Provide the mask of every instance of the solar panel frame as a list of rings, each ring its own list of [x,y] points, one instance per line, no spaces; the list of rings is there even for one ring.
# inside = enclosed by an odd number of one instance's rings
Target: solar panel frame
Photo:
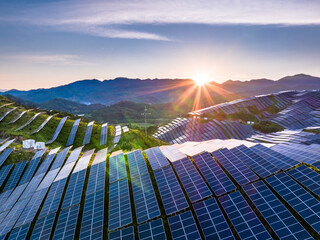
[[[61,211],[59,215],[57,224],[55,229],[54,230],[53,240],[60,239],[74,239],[76,229],[79,210],[80,205],[78,204],[76,205],[65,209]]]
[[[161,218],[143,224],[138,226],[138,230],[139,238],[141,240],[146,240],[150,239],[154,240],[161,239],[167,239],[162,219]]]
[[[187,201],[181,188],[177,178],[173,171],[171,165],[155,170],[154,173],[157,184],[160,194],[164,207],[166,214],[169,215],[173,213],[189,207],[189,205]]]
[[[219,207],[215,198],[209,198],[209,199],[193,204],[194,209],[204,235],[206,239],[219,239],[223,240],[228,239],[234,239],[232,232],[229,227],[227,222]]]
[[[213,158],[208,152],[204,152],[204,153],[199,154],[192,157],[195,163],[213,191],[218,196],[231,191],[235,189],[236,188],[232,181],[229,178]]]
[[[204,198],[212,195],[211,191],[209,189],[199,173],[195,167],[192,163],[189,158],[185,158],[180,160],[173,163],[173,165],[177,173],[177,174],[181,181],[183,186],[186,191],[189,198],[191,202],[194,202],[200,200]]]
[[[131,205],[130,203],[129,186],[127,178],[119,181],[110,184],[109,189],[109,212],[108,210],[109,220],[108,227],[109,231],[114,230],[116,229],[132,223]]]
[[[173,240],[180,239],[188,239],[192,240],[201,239],[201,237],[199,231],[192,214],[191,211],[187,211],[182,213],[168,218],[168,221],[172,236]]]
[[[135,151],[128,153],[127,156],[129,167],[130,174],[131,178],[141,175],[148,172],[148,170],[141,150],[135,150]]]
[[[307,231],[303,227],[294,217],[289,211],[262,181],[258,181],[251,184],[244,186],[244,190],[265,219],[279,238],[280,239],[313,239]]]
[[[220,197],[219,200],[222,206],[226,212],[237,232],[241,239],[272,239],[270,235],[254,212],[249,205],[238,191]]]
[[[138,224],[139,224],[148,220],[156,217],[160,215],[160,210],[158,205],[157,200],[152,184],[149,174],[144,174],[131,179],[134,200],[136,215]]]

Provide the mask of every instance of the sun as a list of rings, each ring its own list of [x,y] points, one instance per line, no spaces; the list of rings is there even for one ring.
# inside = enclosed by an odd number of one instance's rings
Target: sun
[[[194,79],[193,79],[198,86],[202,86],[210,82],[211,80],[208,75],[204,74],[200,74],[196,76],[195,75]]]

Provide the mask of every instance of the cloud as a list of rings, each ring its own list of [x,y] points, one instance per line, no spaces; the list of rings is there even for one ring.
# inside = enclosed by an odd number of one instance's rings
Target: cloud
[[[14,6],[8,5],[6,10],[1,13],[0,21],[9,21],[20,22],[43,26],[51,26],[59,30],[65,30],[85,33],[102,37],[121,38],[149,39],[156,40],[169,40],[167,37],[152,33],[140,31],[133,31],[125,30],[125,28],[131,25],[144,24],[182,24],[186,23],[205,24],[276,24],[293,25],[320,24],[320,4],[318,0],[267,0],[192,0],[164,0],[160,1],[140,0],[110,0],[106,1],[96,0],[70,0],[47,3],[28,4],[19,11]],[[10,12],[10,6],[14,9]]]
[[[91,64],[80,59],[80,57],[76,55],[64,54],[53,54],[39,53],[37,54],[27,54],[11,55],[7,56],[3,55],[0,58],[2,60],[8,61],[13,60],[11,61],[19,62],[35,64],[58,65],[61,66],[61,65],[72,66],[81,66]]]

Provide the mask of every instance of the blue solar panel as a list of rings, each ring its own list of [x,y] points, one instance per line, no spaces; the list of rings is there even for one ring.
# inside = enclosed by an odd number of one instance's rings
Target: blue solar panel
[[[128,161],[131,178],[141,175],[147,172],[148,172],[148,170],[143,156],[141,150],[137,150],[127,154]]]
[[[13,229],[10,234],[8,240],[17,240],[26,239],[28,231],[29,231],[30,224],[25,224],[27,225],[24,225],[18,228]]]
[[[69,135],[68,140],[66,146],[69,146],[73,144],[74,142],[75,137],[79,124],[81,119],[77,119],[76,121],[75,119],[73,126]]]
[[[86,196],[85,201],[85,203],[83,213],[82,222],[80,232],[80,238],[78,239],[103,239],[103,235],[104,213],[104,196],[105,192],[106,191],[102,190]]]
[[[235,228],[241,239],[272,239],[268,232],[262,224],[259,219],[239,192],[237,191],[230,194],[221,197],[219,200],[221,203],[227,214]]]
[[[184,159],[174,162],[173,165],[192,203],[193,202],[194,202],[202,199],[211,195],[212,195],[211,191],[209,189],[199,173],[196,169],[194,165],[192,163],[189,158],[184,158]]]
[[[107,135],[108,127],[108,123],[106,123],[102,125],[101,130],[100,145],[104,145],[107,144]]]
[[[155,194],[149,175],[150,174],[145,174],[131,179],[134,199],[135,208],[136,212],[137,220],[138,224],[158,216],[160,215],[160,212]]]
[[[213,190],[216,195],[218,196],[225,193],[233,190],[236,188],[232,182],[229,178],[220,167],[208,152],[205,152],[200,154],[193,156],[193,159],[196,164],[208,183]]]
[[[15,189],[11,189],[9,190],[8,190],[4,192],[3,191],[0,195],[0,212],[2,212],[1,210],[1,206],[3,206],[3,205],[7,200],[10,195],[14,190]],[[1,219],[0,221],[1,223]]]
[[[186,212],[182,213],[168,218],[168,220],[173,239],[188,239],[192,240],[201,239],[198,229],[195,223],[195,221],[190,210]]]
[[[49,215],[49,214],[57,212],[60,204],[63,192],[67,179],[68,178],[64,178],[64,179],[54,182],[53,183],[50,189],[43,205],[40,213],[39,218],[42,217]]]
[[[125,160],[123,153],[117,155],[109,158],[109,182],[112,183],[119,180],[127,177],[126,167]]]
[[[253,152],[252,150],[243,145],[240,146],[235,148],[230,151],[235,154],[238,158],[248,166],[256,173],[260,176],[262,177],[266,177],[279,171],[280,171],[280,169]]]
[[[92,132],[94,121],[93,121],[89,123],[88,123],[86,131],[83,142],[83,145],[89,144],[90,142]]]
[[[227,149],[222,149],[212,153],[213,155],[220,163],[229,173],[238,183],[238,184],[243,185],[247,183],[258,179],[258,178],[241,160]]]
[[[177,179],[171,167],[172,166],[168,166],[154,171],[155,176],[157,184],[165,210],[166,214],[168,215],[178,211],[186,208],[189,207],[188,203],[181,188]]]
[[[79,210],[79,204],[72,207],[62,210],[60,213],[56,227],[54,231],[54,234],[53,239],[74,239],[74,237],[76,229],[77,222]]]
[[[29,202],[30,198],[27,198],[17,202],[6,216],[5,218],[0,225],[0,236],[4,235],[11,231],[11,230],[22,212],[27,204]]]
[[[61,208],[63,209],[76,204],[80,203],[83,190],[84,182],[86,173],[86,169],[85,169],[78,172],[72,174],[69,181],[64,199],[63,203]]]
[[[293,159],[310,164],[314,163],[315,161],[319,160],[319,159],[318,155],[313,154],[309,152],[303,151],[303,149],[299,149],[286,146],[282,144],[279,144],[272,147],[271,148],[271,149],[280,153]]]
[[[109,240],[134,240],[135,238],[134,232],[134,228],[132,227],[128,227],[114,232],[110,232],[109,235]]]
[[[63,164],[67,154],[71,147],[68,147],[64,149],[60,152],[59,153],[53,163],[50,169],[51,170],[58,168],[60,168]]]
[[[2,166],[8,157],[14,149],[15,148],[8,148],[10,149],[5,149],[4,151],[0,156],[0,167]]]
[[[39,164],[41,158],[35,158],[37,159],[32,159],[29,163],[28,167],[27,167],[25,172],[23,174],[19,182],[19,185],[21,185],[30,181],[34,174]]]
[[[31,237],[31,239],[49,239],[52,231],[53,225],[55,218],[56,214],[52,214],[45,217],[38,219],[35,224]]]
[[[48,190],[47,188],[38,191],[34,193],[31,199],[23,211],[21,215],[15,225],[15,227],[19,227],[23,225],[31,222],[34,218]]]
[[[318,161],[312,164],[312,165],[317,168],[320,169],[320,161]]]
[[[20,200],[26,198],[31,197],[38,187],[41,181],[44,176],[44,173],[37,175],[33,177],[29,183],[27,183],[27,187],[26,188],[19,199]]]
[[[309,234],[294,217],[287,209],[277,198],[262,181],[258,181],[248,185],[244,186],[244,190],[263,216],[280,239],[313,239]]]
[[[41,164],[39,168],[36,173],[36,175],[43,174],[41,173],[46,173],[49,168],[49,167],[51,164],[56,154],[56,152],[52,153],[51,155],[50,152]]]
[[[162,219],[158,219],[150,222],[148,222],[139,226],[138,228],[139,234],[139,239],[142,240],[146,240],[150,239],[154,240],[161,239],[167,239],[166,236],[163,224]]]
[[[50,139],[47,143],[46,141],[46,144],[50,144],[54,142],[57,138],[59,134],[62,129],[64,124],[68,117],[63,117],[65,118],[62,118],[57,127],[51,139],[51,141]]]
[[[291,170],[287,172],[287,173],[293,177],[299,182],[310,190],[315,194],[319,196],[320,198],[320,174],[317,173],[306,166],[304,165],[303,165],[299,167]]]
[[[113,230],[129,224],[132,222],[132,218],[130,201],[128,181],[127,179],[124,179],[109,185],[109,212],[108,210],[109,217],[109,230]]]
[[[153,170],[155,170],[162,167],[169,165],[169,163],[168,161],[159,148],[160,147],[156,147],[149,149],[145,150],[145,152],[147,156],[151,166]]]
[[[3,190],[6,191],[6,190],[14,188],[17,184],[25,168],[28,161],[25,161],[17,163],[14,169],[10,175],[10,176]]]
[[[0,171],[0,189],[4,183],[10,172],[13,167],[13,164],[11,164],[9,165],[3,166]]]
[[[92,165],[90,171],[90,172],[87,189],[86,192],[87,195],[95,192],[105,188],[105,184],[106,166],[106,161],[104,161],[97,164]]]
[[[303,217],[305,221],[319,233],[320,233],[320,215],[319,211],[320,207],[320,202],[316,199],[285,173],[280,173],[273,176],[266,179],[266,180],[291,207],[302,217]]]
[[[257,154],[259,155],[274,165],[283,170],[284,170],[288,169],[297,164],[299,164],[299,162],[286,157],[287,156],[281,155],[281,154],[266,147],[262,145],[258,144],[250,148],[251,149]]]
[[[14,191],[12,188],[12,192],[10,196],[9,196],[5,199],[4,200],[0,206],[0,212],[9,211],[11,209],[18,199],[23,191],[24,191],[27,185],[27,183],[22,185],[21,185],[15,188]],[[5,193],[8,192],[7,190]]]
[[[204,201],[201,201],[193,205],[198,219],[203,232],[206,239],[234,239],[233,235],[215,199],[211,198]]]

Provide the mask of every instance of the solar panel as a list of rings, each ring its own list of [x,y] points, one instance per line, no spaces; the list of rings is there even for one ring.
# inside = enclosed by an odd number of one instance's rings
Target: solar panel
[[[26,239],[28,231],[29,231],[30,223],[25,225],[24,225],[18,228],[16,228],[12,230],[10,235],[9,236],[8,240],[17,240]]]
[[[49,239],[52,231],[53,225],[55,218],[56,214],[52,214],[42,218],[38,218],[38,219],[35,224],[34,228],[32,232],[31,239]]]
[[[247,183],[258,179],[258,177],[237,157],[227,149],[222,149],[211,153],[229,173],[238,183],[238,184],[243,185]]]
[[[30,124],[33,120],[39,116],[42,112],[38,112],[40,113],[37,113],[33,116],[24,124],[15,130],[17,131],[21,130]]]
[[[26,198],[21,201],[17,202],[10,211],[7,215],[3,221],[0,225],[0,236],[4,235],[11,231],[12,228],[16,222],[22,212],[27,204],[29,202],[30,198]]]
[[[15,141],[15,139],[10,139],[12,140],[9,140],[2,145],[0,147],[0,152],[1,152],[6,149],[9,145]]]
[[[193,156],[193,159],[195,163],[216,195],[218,196],[225,193],[233,190],[236,188],[232,182],[229,178],[220,167],[213,158],[208,152],[206,152]]]
[[[186,208],[189,206],[187,201],[182,190],[176,177],[171,167],[172,166],[168,166],[154,171],[155,176],[157,184],[165,210],[166,214],[169,215],[173,213]]]
[[[81,147],[79,147],[73,150],[70,154],[65,164],[66,164],[77,161],[78,158],[80,154],[83,147],[82,145]]]
[[[155,194],[149,175],[150,174],[145,174],[131,179],[133,193],[136,213],[137,219],[138,224],[158,216],[160,215],[160,212]]]
[[[127,179],[124,179],[111,184],[110,183],[109,190],[109,213],[108,211],[109,217],[109,230],[113,230],[129,224],[132,223],[132,218],[130,201],[128,181]]]
[[[19,185],[29,182],[33,176],[40,162],[40,158],[35,158],[37,159],[32,159],[29,163],[29,164],[22,176],[19,182]]]
[[[43,205],[40,213],[39,218],[46,216],[52,213],[54,213],[58,211],[59,205],[62,199],[63,190],[64,190],[66,183],[67,179],[66,178],[62,179],[62,180],[54,182],[53,183],[50,189]]]
[[[149,149],[145,150],[145,152],[147,156],[151,166],[153,170],[155,170],[162,167],[169,165],[169,163],[168,161],[163,154],[159,148],[160,147],[156,147]]]
[[[109,240],[123,240],[121,239],[130,240],[134,240],[135,238],[134,232],[134,228],[132,227],[128,227],[114,232],[110,232],[109,235]]]
[[[206,239],[234,239],[233,235],[215,199],[211,198],[204,201],[201,201],[193,205],[199,222],[203,232]]]
[[[304,165],[302,165],[297,168],[291,170],[287,172],[290,175],[303,185],[306,187],[315,194],[319,196],[320,198],[320,174],[317,173],[306,166]]]
[[[194,202],[202,199],[211,195],[212,195],[211,191],[209,189],[199,173],[196,169],[192,163],[189,158],[184,158],[184,159],[174,162],[173,165],[186,191],[192,203],[193,202]]]
[[[41,173],[41,174],[34,176],[28,184],[27,182],[27,185],[25,189],[19,199],[20,200],[26,198],[31,197],[36,190],[39,185],[41,181],[44,176],[44,173]]]
[[[74,239],[76,228],[79,210],[79,204],[72,207],[65,209],[60,212],[58,220],[54,233],[53,239]]]
[[[123,152],[119,154],[109,158],[109,182],[112,183],[119,180],[127,177],[126,166]]]
[[[161,239],[167,239],[164,228],[163,224],[162,219],[157,219],[150,222],[148,222],[139,226],[138,227],[139,235],[139,239],[142,240],[146,240],[150,239],[154,240]]]
[[[237,191],[230,194],[220,197],[219,200],[221,203],[232,223],[235,228],[241,239],[272,239],[268,232],[262,224],[259,219],[245,200],[240,193]]]
[[[47,119],[35,130],[30,134],[34,134],[42,130],[44,126],[48,123],[53,116],[54,115],[47,117]]]
[[[45,149],[41,150],[40,150],[35,153],[35,155],[31,158],[33,159],[40,158],[41,160],[41,158],[45,152],[47,150]]]
[[[108,123],[106,123],[102,125],[101,130],[100,145],[104,145],[107,144],[107,137]]]
[[[2,121],[8,114],[17,109],[17,107],[13,107],[15,108],[10,109],[1,116],[0,121]]]
[[[48,190],[49,189],[42,189],[42,190],[35,192],[20,216],[15,225],[15,227],[19,227],[23,225],[31,222],[34,218]]]
[[[14,169],[10,175],[10,176],[5,186],[4,187],[4,191],[8,190],[9,189],[14,188],[17,184],[20,178],[22,173],[25,168],[28,161],[24,161],[17,163]]]
[[[285,159],[286,157],[277,152],[274,151],[268,148],[263,146],[263,145],[258,144],[250,148],[251,149],[259,155],[265,159],[279,168],[283,170],[284,170],[288,169],[297,164],[299,164],[300,163],[294,160],[290,161],[289,157],[288,159],[287,157],[287,162]],[[271,152],[273,152],[272,154],[271,156]]]
[[[86,196],[85,201],[85,203],[83,213],[82,222],[80,232],[80,239],[103,239],[103,235],[104,213],[104,196],[105,192],[106,191],[102,190]]]
[[[66,146],[69,146],[73,144],[74,142],[75,137],[79,124],[81,120],[82,119],[79,119],[75,120],[69,136],[67,142]]]
[[[15,148],[11,148],[4,150],[4,151],[0,156],[0,167],[1,167],[11,153],[14,149]]]
[[[26,183],[24,184],[19,186],[14,189],[12,193],[0,206],[0,212],[7,211],[9,211],[11,209],[18,199],[23,191],[24,191],[28,183]]]
[[[168,220],[173,240],[174,239],[188,239],[192,240],[201,239],[197,226],[196,227],[195,221],[190,210],[185,212],[168,218]]]
[[[143,156],[141,150],[137,150],[127,154],[128,161],[131,178],[135,177],[148,172],[148,170]]]
[[[86,195],[90,194],[105,188],[105,184],[106,166],[106,161],[104,161],[97,164],[92,165],[90,171],[90,172],[87,189],[86,191]]]
[[[3,166],[0,171],[0,189],[4,183],[10,172],[13,167],[13,164],[11,164],[9,165]]]
[[[309,234],[294,217],[287,209],[269,189],[262,181],[258,181],[248,185],[244,186],[244,190],[265,219],[280,239],[313,239]]]
[[[70,162],[72,163],[65,164],[60,171],[54,180],[54,182],[59,181],[68,177],[73,169],[75,164],[75,162]]]
[[[8,123],[8,124],[12,124],[19,120],[27,111],[27,110],[23,111],[21,113]]]
[[[61,129],[62,131],[63,126],[66,121],[68,117],[67,116],[63,118],[62,118],[57,127],[51,139],[51,141],[50,139],[47,143],[46,141],[46,144],[50,144],[54,142],[57,138],[60,133]]]
[[[164,155],[172,162],[182,159],[186,157],[187,157],[187,156],[175,147],[171,145],[161,150]]]
[[[58,169],[51,170],[48,172],[41,182],[37,189],[37,191],[47,188],[49,188],[51,185],[53,181],[57,175],[60,169],[61,168],[56,168]]]
[[[68,152],[71,148],[72,147],[68,147],[64,149],[60,152],[59,153],[53,163],[50,169],[51,170],[58,168],[60,168],[63,164],[65,159]]]
[[[320,207],[320,202],[316,199],[285,173],[280,173],[273,176],[266,179],[266,180],[274,189],[309,225],[314,228],[314,230],[320,233],[320,224],[319,226],[320,219],[320,215],[319,211]]]
[[[90,140],[92,132],[94,121],[92,121],[88,123],[86,131],[83,142],[83,145],[89,144],[90,142]]]
[[[86,172],[86,169],[85,169],[78,172],[72,174],[70,178],[69,183],[67,187],[66,193],[64,198],[63,203],[61,208],[63,209],[79,203],[80,203],[83,189]]]
[[[320,169],[320,161],[318,161],[312,164],[312,165],[317,168]]]
[[[41,164],[39,168],[36,173],[36,175],[43,174],[41,173],[46,173],[48,171],[49,167],[51,164],[56,154],[60,148],[56,148],[52,150],[51,150]]]
[[[11,189],[6,191],[1,193],[0,196],[0,209],[2,205],[3,205],[10,195],[14,190],[15,189]],[[1,209],[0,211],[1,213]]]
[[[279,171],[280,171],[280,169],[253,152],[253,151],[243,145],[240,146],[235,148],[234,148],[230,151],[235,154],[238,158],[248,166],[257,174],[262,177],[266,177],[270,175]]]

